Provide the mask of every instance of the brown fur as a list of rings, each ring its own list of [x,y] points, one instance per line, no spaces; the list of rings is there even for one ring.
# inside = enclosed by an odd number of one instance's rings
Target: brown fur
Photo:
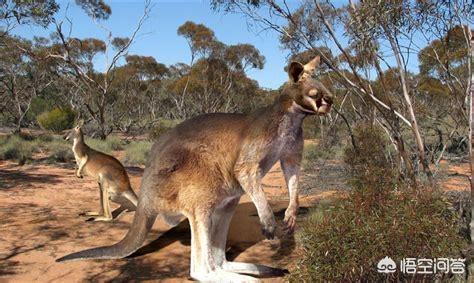
[[[109,221],[120,216],[124,211],[134,211],[138,201],[136,196],[131,187],[129,178],[123,165],[114,157],[95,150],[91,148],[84,142],[84,138],[81,127],[83,125],[79,125],[72,129],[64,139],[71,139],[74,141],[72,149],[75,157],[78,168],[75,175],[79,178],[82,178],[82,173],[97,180],[100,189],[101,197],[101,212],[87,212],[80,215],[88,216],[97,216],[88,220],[101,221]],[[110,211],[109,199],[122,205],[113,212]]]
[[[262,233],[269,238],[274,238],[276,222],[261,187],[261,180],[275,162],[280,161],[284,172],[290,194],[290,203],[285,215],[288,230],[293,231],[298,207],[298,196],[297,185],[303,145],[302,122],[307,115],[317,114],[322,115],[329,112],[332,101],[330,93],[310,76],[319,63],[319,56],[306,65],[294,62],[289,67],[290,82],[285,86],[281,95],[273,104],[248,115],[215,113],[202,115],[185,121],[158,139],[152,147],[150,157],[143,176],[139,202],[134,221],[126,237],[120,242],[112,246],[88,250],[63,257],[58,261],[89,258],[119,258],[127,256],[140,247],[156,216],[161,216],[171,225],[176,225],[180,215],[187,217],[190,223],[192,237],[191,250],[191,277],[200,280],[249,280],[253,278],[237,274],[241,273],[261,275],[270,274],[281,274],[281,270],[254,264],[227,262],[225,258],[225,244],[229,223],[241,195],[247,193],[255,205],[262,225]]]

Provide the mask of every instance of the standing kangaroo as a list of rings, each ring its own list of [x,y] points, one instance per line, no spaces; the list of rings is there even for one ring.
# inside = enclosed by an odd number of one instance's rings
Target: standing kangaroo
[[[241,262],[227,262],[225,255],[226,239],[231,218],[242,195],[247,193],[256,207],[264,235],[268,238],[273,238],[276,226],[275,219],[261,186],[261,179],[279,159],[282,167],[289,192],[290,200],[284,220],[289,230],[294,230],[298,207],[298,178],[303,146],[302,123],[305,116],[317,114],[323,115],[329,112],[332,102],[332,96],[326,88],[311,76],[321,59],[317,57],[305,65],[293,61],[288,68],[290,80],[285,86],[281,94],[272,105],[247,115],[218,113],[201,115],[183,122],[159,138],[153,145],[148,163],[143,176],[138,206],[132,225],[123,240],[110,246],[91,249],[71,254],[61,258],[57,261],[85,259],[110,259],[123,258],[135,252],[143,243],[157,216],[161,217],[171,226],[177,225],[181,215],[188,218],[191,230],[191,261],[190,274],[194,279],[208,281],[247,281],[256,279],[239,273],[257,275],[282,275],[282,269]]]
[[[117,159],[111,156],[95,150],[91,148],[84,142],[84,138],[82,130],[82,121],[77,126],[70,131],[64,138],[66,140],[73,140],[73,144],[72,148],[78,168],[75,175],[81,179],[83,172],[89,176],[95,178],[99,184],[101,208],[100,212],[87,212],[80,214],[86,216],[95,216],[89,220],[100,221],[110,221],[120,216],[123,212],[136,210],[138,199],[131,187],[129,179],[125,169]],[[110,208],[109,199],[119,204],[120,207],[111,212]]]

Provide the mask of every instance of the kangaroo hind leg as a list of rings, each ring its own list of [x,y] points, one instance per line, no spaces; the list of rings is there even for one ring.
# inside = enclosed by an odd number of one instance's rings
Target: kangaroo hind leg
[[[274,268],[262,265],[239,262],[227,262],[225,253],[228,231],[234,213],[240,198],[236,197],[225,202],[213,215],[212,222],[213,252],[216,256],[216,262],[220,263],[224,271],[267,277],[283,276],[283,275],[289,272],[285,269]]]
[[[100,181],[98,183],[99,188],[100,204],[100,210],[99,212],[93,211],[89,211],[80,213],[79,216],[100,216],[104,214],[103,200],[102,187]],[[90,218],[85,221],[90,221],[94,218]]]
[[[102,211],[103,211],[102,215],[88,219],[88,221],[109,221],[113,220],[112,212],[110,210],[110,206],[109,185],[107,181],[102,177],[100,175],[99,180],[99,184],[101,192],[101,199]]]
[[[252,277],[224,270],[212,246],[213,246],[211,219],[211,215],[205,213],[201,214],[196,213],[193,217],[188,217],[191,229],[191,277],[199,281],[232,282],[257,282],[258,280]]]
[[[137,204],[136,196],[130,196],[129,198],[129,194],[126,190],[126,192],[124,192],[120,195],[112,199],[112,200],[120,205],[119,207],[112,211],[112,217],[113,219],[117,219],[123,215],[127,212],[137,211],[136,210],[136,202]],[[131,201],[135,198],[135,202]]]

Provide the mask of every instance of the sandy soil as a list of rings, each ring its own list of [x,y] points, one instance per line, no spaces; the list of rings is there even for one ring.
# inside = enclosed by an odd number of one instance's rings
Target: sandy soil
[[[125,234],[133,217],[133,212],[112,223],[85,222],[85,218],[77,216],[81,212],[99,209],[99,197],[97,184],[91,179],[76,179],[72,165],[62,167],[40,164],[30,164],[19,166],[12,162],[0,161],[0,281],[30,282],[35,281],[61,282],[96,281],[140,281],[171,280],[185,281],[189,279],[190,233],[186,222],[168,231],[157,240],[158,231],[166,230],[166,226],[158,220],[149,236],[148,243],[130,258],[119,260],[72,262],[59,264],[55,259],[68,253],[96,246],[108,245],[119,241]],[[247,197],[243,197],[232,222],[229,235],[227,255],[230,260],[242,261],[265,264],[291,270],[298,257],[295,247],[294,237],[284,237],[279,241],[268,241],[263,239],[255,209]],[[275,166],[263,181],[265,189],[280,224],[287,204],[285,184],[279,166]],[[338,193],[327,189],[326,191],[301,198],[301,213],[305,213],[308,206],[312,205],[321,198]],[[138,190],[143,169],[138,167],[126,168],[131,177],[133,189]],[[273,278],[268,281],[283,280],[280,278]]]

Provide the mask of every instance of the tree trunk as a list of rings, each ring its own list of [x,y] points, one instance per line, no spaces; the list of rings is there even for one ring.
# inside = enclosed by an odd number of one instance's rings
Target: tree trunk
[[[418,151],[420,161],[422,164],[424,172],[431,181],[432,175],[425,152],[424,147],[423,139],[422,139],[417,121],[410,97],[408,92],[406,79],[402,61],[400,57],[398,46],[393,37],[388,31],[385,31],[390,43],[396,59],[398,70],[400,77],[402,89],[403,96],[410,116],[410,121],[412,132],[413,132]]]
[[[470,126],[469,133],[470,142],[469,146],[470,164],[471,174],[469,178],[471,187],[471,204],[470,227],[470,241],[471,241],[469,249],[467,256],[471,263],[468,267],[467,272],[467,279],[470,283],[474,276],[474,263],[472,263],[474,256],[474,204],[474,177],[473,179],[474,171],[474,154],[473,150],[474,144],[474,74],[470,73],[470,79],[469,112],[470,110],[469,121]],[[470,56],[469,60],[472,65],[474,57],[474,31],[471,31],[470,46],[469,45]]]

